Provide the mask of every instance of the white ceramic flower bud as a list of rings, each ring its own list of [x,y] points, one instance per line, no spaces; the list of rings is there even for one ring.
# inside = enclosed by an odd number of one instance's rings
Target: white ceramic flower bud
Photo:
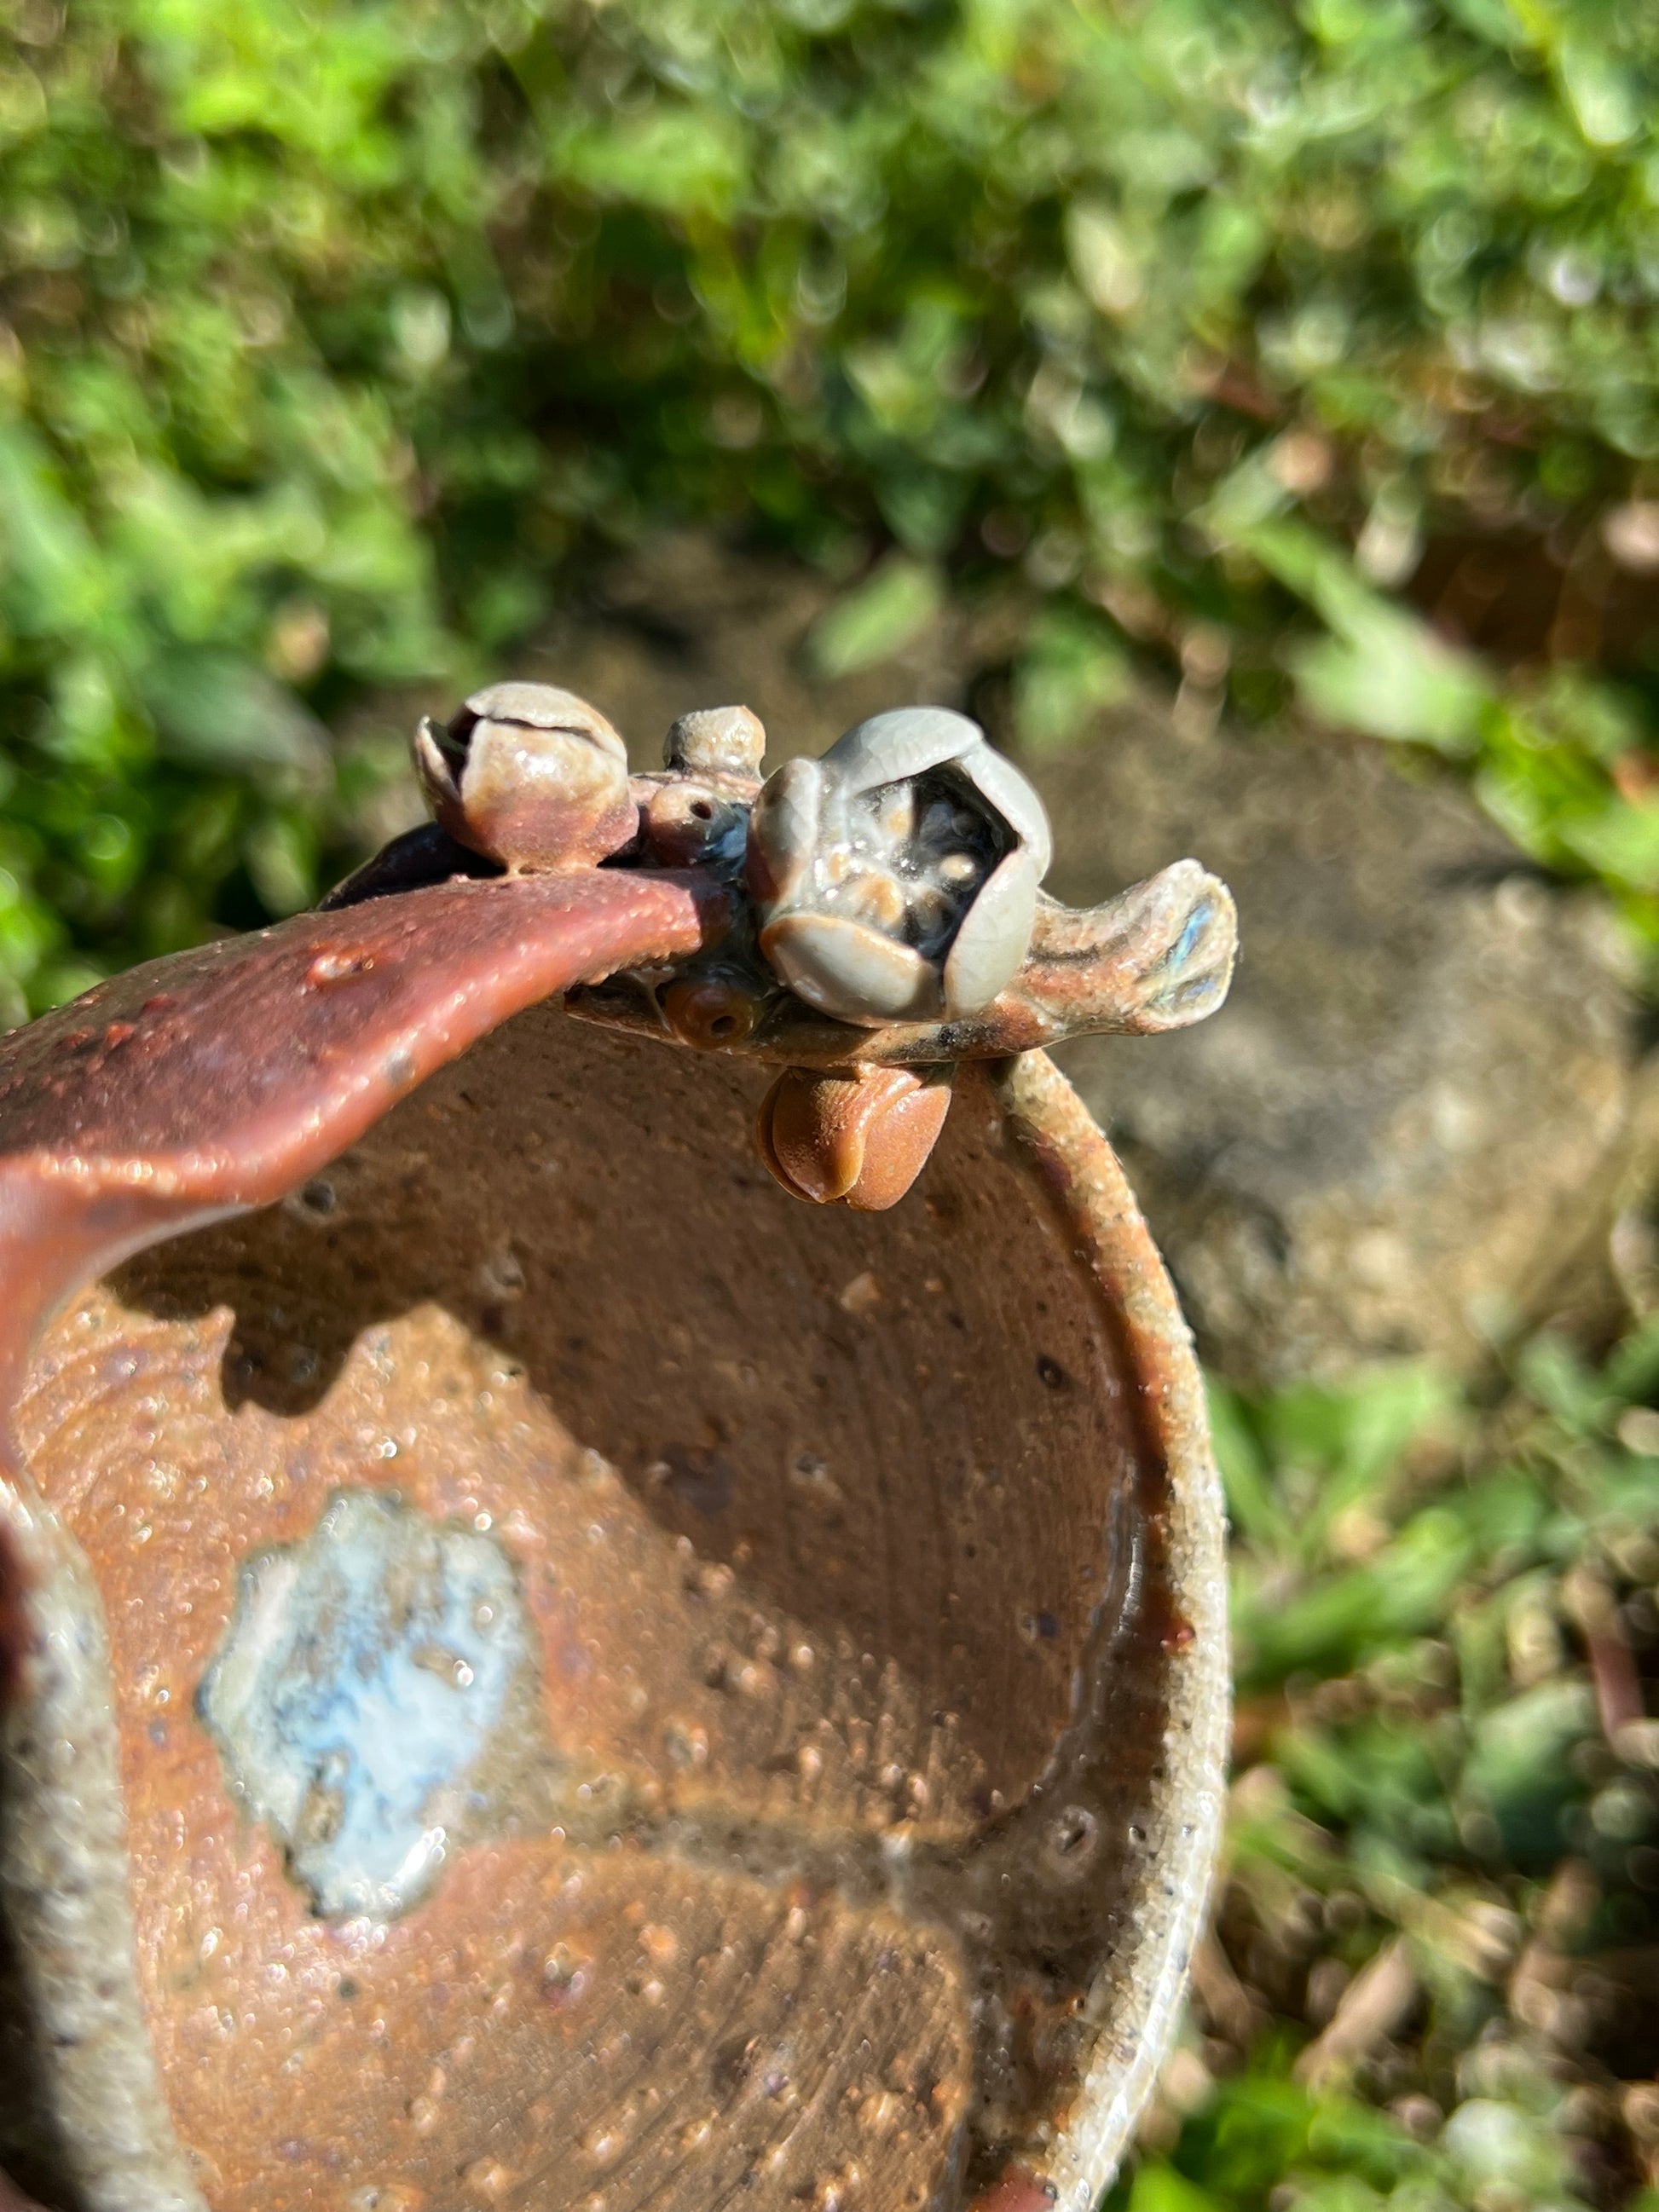
[[[881,714],[848,731],[820,761],[790,761],[762,787],[750,816],[746,874],[760,920],[760,947],[775,974],[821,1012],[863,1025],[969,1016],[990,1003],[1017,972],[1030,945],[1038,886],[1052,857],[1048,824],[1037,795],[968,718],[942,708],[912,708]]]
[[[605,715],[569,691],[533,683],[507,682],[489,687],[470,697],[446,726],[423,718],[414,738],[414,765],[437,821],[458,842],[517,872],[542,872],[594,864],[626,845],[637,831],[637,809],[629,794],[626,748]]]

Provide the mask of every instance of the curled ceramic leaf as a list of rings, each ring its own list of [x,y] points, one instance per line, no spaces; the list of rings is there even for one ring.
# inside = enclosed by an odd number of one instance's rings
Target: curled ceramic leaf
[[[445,726],[423,717],[414,739],[414,765],[439,824],[459,842],[503,865],[511,872],[542,872],[593,864],[622,848],[635,834],[638,812],[629,795],[626,748],[605,715],[571,692],[538,684],[507,681],[472,695]]]
[[[990,1004],[1018,971],[1030,944],[1039,884],[1052,856],[1048,827],[1039,799],[1018,772],[988,746],[977,724],[945,708],[913,708],[878,714],[849,730],[820,761],[790,761],[761,790],[750,817],[747,872],[764,957],[781,980],[818,1012],[865,1025],[969,1015]]]

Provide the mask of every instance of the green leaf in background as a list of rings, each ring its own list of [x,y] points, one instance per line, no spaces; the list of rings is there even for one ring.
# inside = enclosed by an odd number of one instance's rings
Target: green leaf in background
[[[553,152],[554,173],[602,198],[658,210],[675,216],[720,216],[729,212],[744,178],[744,147],[739,125],[708,110],[660,102],[640,115],[598,118],[556,143]]]
[[[1478,675],[1438,644],[1419,622],[1379,600],[1346,611],[1341,633],[1310,644],[1292,654],[1291,662],[1303,698],[1311,713],[1328,723],[1382,738],[1420,743],[1452,755],[1468,757],[1478,749],[1481,711],[1490,694]]]
[[[1526,1347],[1503,1390],[1462,1404],[1425,1370],[1406,1366],[1255,1396],[1211,1386],[1217,1441],[1233,1504],[1239,1768],[1215,1957],[1200,1967],[1199,2014],[1148,2125],[1148,2154],[1110,2203],[1185,2203],[1188,2189],[1233,2212],[1366,2203],[1407,2209],[1643,2204],[1636,2182],[1659,2156],[1659,2131],[1644,2115],[1650,2002],[1646,1966],[1659,1927],[1659,1756],[1649,1717],[1610,1729],[1607,1694],[1652,1703],[1659,1679],[1659,1499],[1655,1325],[1648,1322],[1599,1364],[1555,1335]],[[1545,1991],[1602,1990],[1603,2014],[1552,2012]]]
[[[1475,752],[1492,695],[1491,681],[1468,656],[1449,649],[1420,619],[1365,586],[1343,556],[1299,526],[1267,521],[1240,531],[1240,542],[1319,613],[1328,629],[1324,638],[1290,647],[1289,659],[1309,710],[1336,726],[1358,729],[1377,737],[1419,743],[1457,757]]]
[[[1218,2199],[1162,2162],[1149,2162],[1138,2167],[1125,2200],[1128,2212],[1217,2212]]]
[[[1066,744],[1085,731],[1092,717],[1130,696],[1134,681],[1131,663],[1119,637],[1103,620],[1086,611],[1062,604],[1044,611],[1033,623],[1028,641],[1014,669],[1013,684],[1014,723],[1022,743],[1039,751]]]
[[[285,769],[301,785],[325,786],[331,772],[327,741],[323,727],[289,690],[249,663],[222,652],[181,650],[159,660],[144,672],[141,690],[164,747],[175,758],[202,768]]]
[[[942,602],[942,588],[936,573],[925,564],[896,554],[888,557],[867,578],[843,595],[815,624],[805,647],[810,666],[822,677],[839,678],[890,659],[915,641],[936,617]]]

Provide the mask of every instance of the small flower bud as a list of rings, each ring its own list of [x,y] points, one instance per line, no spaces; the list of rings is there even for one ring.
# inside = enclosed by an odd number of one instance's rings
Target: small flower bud
[[[637,810],[629,794],[626,749],[618,733],[598,710],[568,691],[541,684],[510,681],[474,694],[444,726],[423,718],[414,739],[414,764],[439,824],[460,843],[503,865],[511,872],[544,872],[594,865],[629,843],[637,830]]]
[[[846,733],[820,761],[789,761],[763,787],[751,811],[746,872],[759,915],[761,950],[775,971],[799,997],[824,1013],[863,1025],[966,1016],[990,1004],[1018,970],[1030,946],[1038,887],[1052,853],[1047,819],[1034,791],[967,718],[942,708],[916,708],[881,714]]]

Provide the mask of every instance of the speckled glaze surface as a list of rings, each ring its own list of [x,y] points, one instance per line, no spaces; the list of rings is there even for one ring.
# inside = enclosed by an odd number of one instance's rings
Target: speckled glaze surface
[[[1217,1844],[1226,1720],[1221,1511],[1187,1333],[1110,1149],[1041,1051],[963,1060],[932,1157],[896,1205],[806,1206],[774,1180],[750,1139],[774,1070],[738,1052],[675,1050],[599,986],[620,969],[664,994],[727,941],[728,891],[683,876],[596,873],[408,887],[120,984],[12,1041],[0,1066],[0,1216],[15,1314],[56,1309],[32,1344],[11,1332],[0,1648],[8,1662],[0,1813],[0,2162],[44,2205],[183,2212],[667,2212],[1086,2209],[1111,2173],[1170,2035]],[[799,1022],[772,1059],[835,1069]]]

